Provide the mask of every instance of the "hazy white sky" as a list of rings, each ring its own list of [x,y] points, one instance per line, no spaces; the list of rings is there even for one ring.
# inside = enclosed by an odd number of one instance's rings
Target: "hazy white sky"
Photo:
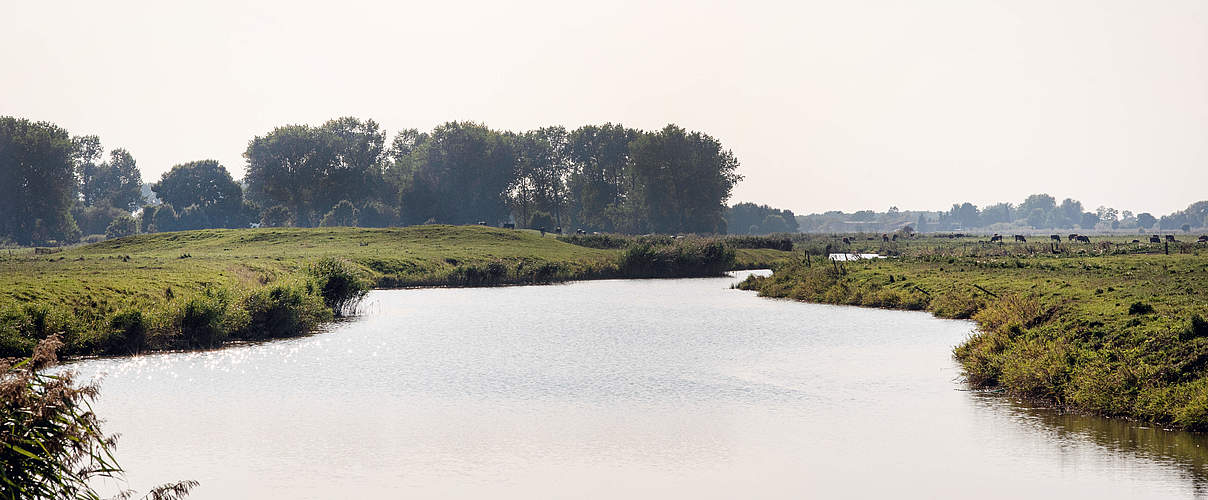
[[[216,157],[239,178],[245,166],[241,154],[250,138],[287,123],[312,123],[343,115],[374,119],[390,130],[432,127],[448,120],[474,120],[502,130],[612,122],[650,130],[672,122],[714,135],[738,155],[745,177],[732,200],[766,203],[801,213],[834,209],[941,209],[956,201],[1018,201],[1037,191],[1123,209],[1168,213],[1208,195],[1208,3],[1201,0],[1123,1],[1029,0],[716,2],[594,1],[256,2],[85,2],[0,0],[0,114],[55,122],[75,134],[98,134],[107,148],[126,147],[136,157],[146,179],[155,180],[174,163]]]

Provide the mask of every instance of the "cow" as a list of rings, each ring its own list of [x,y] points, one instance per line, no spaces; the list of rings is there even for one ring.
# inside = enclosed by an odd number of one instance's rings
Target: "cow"
[[[888,234],[882,234],[882,241],[885,242],[889,242],[890,240]]]
[[[896,234],[893,234],[891,240],[896,242],[898,238],[898,234],[894,233]]]
[[[1166,241],[1169,242],[1177,242],[1174,235],[1166,235]]]
[[[1141,242],[1137,239],[1133,239],[1131,243],[1137,244],[1135,243],[1139,243]]]
[[[1077,239],[1078,235],[1076,234],[1069,234],[1068,237],[1068,241],[1073,241]]]
[[[1022,242],[1026,243],[1026,238],[1022,235],[1014,235],[1014,240],[1017,242]]]
[[[1208,243],[1208,235],[1202,235],[1198,237],[1197,242],[1202,243]]]
[[[515,229],[515,224],[513,223],[505,223],[501,226],[505,229]]]
[[[990,241],[993,242],[1002,242],[1003,238],[1002,236],[996,233],[991,237]]]
[[[851,242],[850,238],[846,237],[844,237],[843,239],[842,237],[842,242],[847,245],[850,245],[851,243]]]
[[[1157,235],[1154,235],[1150,236],[1149,241],[1151,243],[1160,243],[1161,241],[1160,237]]]
[[[561,226],[557,226],[555,230],[555,233],[560,236],[563,232]]]
[[[484,221],[479,221],[478,220],[477,225],[481,226],[485,226],[488,224]]]
[[[1090,243],[1090,241],[1089,237],[1082,235],[1078,235],[1076,239],[1080,242],[1085,243]]]
[[[587,234],[586,231],[580,228],[581,229],[576,229],[576,234],[579,235],[585,235]]]
[[[1062,239],[1061,236],[1057,234],[1050,235],[1050,239],[1059,243],[1063,240]]]

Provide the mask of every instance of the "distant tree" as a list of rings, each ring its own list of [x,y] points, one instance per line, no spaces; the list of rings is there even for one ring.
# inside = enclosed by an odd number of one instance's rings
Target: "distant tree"
[[[1101,206],[1096,209],[1096,213],[1101,221],[1107,221],[1109,222],[1118,220],[1118,212],[1116,209],[1104,206]]]
[[[1081,220],[1082,213],[1084,212],[1082,203],[1071,198],[1067,198],[1061,202],[1060,207],[1064,220],[1071,224]]]
[[[99,164],[89,161],[80,167],[80,191],[84,206],[110,205],[130,213],[142,199],[142,182],[141,173],[129,152],[123,149],[116,149],[110,152],[110,161]]]
[[[1044,228],[1045,224],[1048,220],[1048,212],[1041,208],[1037,207],[1032,209],[1027,218],[1027,224],[1034,228]]]
[[[206,209],[199,205],[194,204],[187,207],[179,212],[177,226],[178,230],[190,230],[203,229],[218,226],[218,224],[213,224],[209,215]]]
[[[154,232],[154,217],[156,206],[154,205],[145,205],[139,213],[138,217],[140,230],[147,233]]]
[[[402,195],[403,217],[412,223],[421,223],[430,219],[440,223],[471,224],[480,221],[495,221],[506,220],[509,214],[506,193],[514,178],[516,159],[512,137],[489,129],[483,125],[467,122],[450,122],[436,128],[422,144],[411,153],[411,163],[417,167]]]
[[[796,232],[799,227],[795,216],[791,211],[775,209],[765,205],[757,205],[753,203],[739,203],[727,209],[725,215],[726,226],[733,229],[732,234],[766,234],[776,232]]]
[[[169,203],[163,203],[156,208],[154,215],[154,230],[157,232],[167,232],[179,230],[178,215],[173,206]]]
[[[778,215],[768,214],[765,218],[761,225],[761,232],[766,233],[778,233],[787,232],[788,228],[783,217]]]
[[[341,200],[355,200],[363,202],[387,196],[393,185],[382,181],[385,155],[385,134],[374,121],[345,117],[329,121],[318,127],[295,125],[277,127],[266,135],[253,138],[244,153],[248,163],[247,180],[249,198],[264,206],[284,205],[291,208],[297,225],[314,225],[312,214],[322,213]],[[396,147],[405,147],[396,140]]]
[[[1100,221],[1099,216],[1095,213],[1089,212],[1083,212],[1081,215],[1079,225],[1082,230],[1092,230]]]
[[[986,226],[998,223],[1008,223],[1012,221],[1012,205],[1008,203],[998,203],[984,208],[981,213],[982,224]]]
[[[1027,214],[1028,217],[1032,217],[1032,212],[1038,209],[1046,216],[1052,211],[1057,208],[1057,200],[1047,194],[1033,194],[1019,204],[1018,211],[1022,214]]]
[[[281,205],[277,205],[267,209],[262,212],[260,220],[261,227],[287,227],[293,225],[294,216],[288,207]]]
[[[106,229],[105,234],[107,238],[117,238],[134,235],[138,233],[138,221],[128,214],[124,214],[112,220]]]
[[[887,211],[888,214],[898,214],[900,209],[896,206],[891,206]]]
[[[75,202],[77,187],[75,173],[80,149],[64,129],[46,122],[37,122],[9,117],[0,117],[0,186],[4,190],[0,195],[0,237],[8,237],[20,244],[44,243],[53,240],[61,242],[73,242],[79,240],[80,234],[70,211]]]
[[[1191,228],[1190,224],[1185,223],[1181,226],[1181,230],[1186,233],[1190,232]]]
[[[948,215],[954,219],[964,228],[971,228],[980,226],[980,214],[976,206],[966,202],[962,204],[954,204]]]
[[[390,227],[396,225],[398,220],[398,214],[396,209],[384,203],[377,201],[372,201],[364,205],[359,212],[358,223],[360,227]]]
[[[357,226],[358,216],[358,211],[352,203],[346,199],[338,203],[329,211],[324,216],[321,220],[320,226],[324,227],[345,226],[353,227]]]
[[[1147,212],[1144,212],[1137,215],[1137,220],[1138,226],[1145,229],[1149,229],[1153,227],[1157,220],[1153,215]]]
[[[246,227],[247,223],[243,210],[243,195],[241,186],[234,181],[227,170],[215,160],[202,160],[177,165],[162,175],[161,180],[153,185],[152,189],[161,200],[176,207],[196,207],[187,217],[183,209],[179,213],[182,229],[197,229],[209,227]]]
[[[569,210],[577,224],[595,230],[616,231],[617,215],[621,211],[625,196],[632,186],[629,168],[630,144],[639,135],[638,131],[616,124],[606,124],[601,126],[589,125],[572,131],[568,137],[568,150],[572,166],[567,182]]]
[[[115,219],[124,215],[131,215],[126,211],[112,206],[107,203],[102,203],[98,205],[85,207],[82,205],[76,205],[72,211],[72,216],[83,235],[105,234],[108,226]]]
[[[657,132],[644,133],[630,144],[630,170],[634,189],[629,190],[625,201],[633,204],[632,218],[625,224],[628,230],[638,232],[644,226],[651,231],[665,233],[725,233],[724,209],[734,186],[742,177],[737,172],[739,162],[732,152],[725,150],[715,138],[699,132],[689,132],[675,125],[669,125]]]

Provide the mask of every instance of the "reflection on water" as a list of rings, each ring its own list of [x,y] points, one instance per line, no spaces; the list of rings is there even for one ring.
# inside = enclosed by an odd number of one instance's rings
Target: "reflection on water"
[[[1059,447],[1068,447],[1074,444],[1092,443],[1107,452],[1168,465],[1179,471],[1191,486],[1197,498],[1208,498],[1208,434],[1169,430],[1132,421],[1074,414],[1036,405],[1032,403],[1000,395],[974,392],[970,395],[978,404],[989,410],[1009,415],[1020,425],[1045,436]]]
[[[97,411],[108,420],[107,431],[122,433],[117,456],[130,471],[130,486],[142,490],[156,483],[189,478],[202,482],[191,498],[682,498],[1087,498],[1187,498],[1204,489],[1200,438],[1115,421],[1062,415],[963,390],[950,348],[970,334],[972,323],[936,319],[926,314],[797,303],[730,289],[731,279],[619,280],[532,287],[372,291],[363,315],[312,336],[219,350],[85,361],[74,365],[86,377],[105,375]]]

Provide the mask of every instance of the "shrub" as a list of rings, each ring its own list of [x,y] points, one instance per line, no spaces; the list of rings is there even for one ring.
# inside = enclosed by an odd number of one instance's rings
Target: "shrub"
[[[128,214],[124,214],[110,221],[105,231],[106,238],[119,238],[133,235],[138,233],[138,222]]]
[[[225,323],[227,319],[227,302],[224,294],[208,290],[204,293],[185,301],[176,314],[175,325],[179,331],[182,339],[189,347],[216,347],[224,341],[228,333]]]
[[[1138,315],[1149,314],[1154,312],[1154,308],[1150,305],[1142,302],[1135,302],[1130,305],[1128,312],[1129,315]]]
[[[308,332],[320,322],[330,318],[332,313],[318,296],[306,293],[297,287],[285,285],[277,285],[257,290],[243,299],[243,306],[248,315],[248,321],[238,334],[242,339],[255,339],[276,338],[299,335]]]
[[[145,346],[147,337],[147,322],[140,310],[127,310],[115,314],[110,320],[111,331],[103,340],[102,349],[109,354],[132,354],[140,352]]]
[[[295,220],[294,215],[290,209],[282,205],[276,205],[263,211],[260,218],[260,223],[262,227],[287,227],[293,225]]]
[[[323,227],[346,226],[353,227],[357,226],[359,212],[351,202],[347,200],[343,200],[338,203],[328,212],[322,218],[319,225]]]
[[[370,285],[348,262],[333,258],[325,258],[310,267],[309,272],[314,287],[332,313],[337,317],[355,313],[355,309],[368,292]]]
[[[359,212],[358,221],[360,227],[390,227],[395,225],[398,220],[398,211],[394,208],[378,201],[374,201],[365,204]]]

